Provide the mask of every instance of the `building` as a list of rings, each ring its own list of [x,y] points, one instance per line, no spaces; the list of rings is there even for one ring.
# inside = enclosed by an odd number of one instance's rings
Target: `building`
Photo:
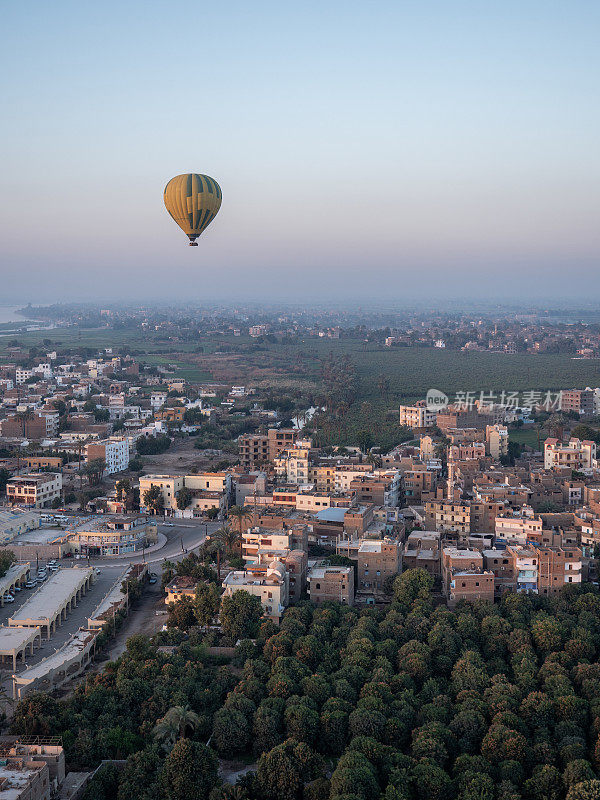
[[[61,497],[62,485],[62,475],[58,473],[32,473],[25,475],[13,477],[7,482],[6,491],[8,502],[12,505],[18,504],[41,508],[50,506],[54,499]]]
[[[504,514],[495,518],[495,532],[496,536],[510,543],[526,544],[530,540],[534,540],[541,536],[543,525],[543,521],[541,517],[535,515],[533,509],[529,506],[524,505],[518,512],[514,511],[508,514]]]
[[[243,434],[238,439],[238,446],[241,466],[246,470],[251,470],[266,464],[269,460],[269,440],[267,435],[261,434]]]
[[[167,605],[174,603],[184,598],[194,599],[198,582],[196,579],[189,576],[176,576],[171,582],[166,585],[165,590],[166,594],[165,603]]]
[[[178,476],[154,474],[144,476],[140,476],[139,482],[140,488],[140,510],[144,512],[148,510],[145,503],[145,496],[147,491],[154,487],[161,489],[164,510],[175,510],[177,507],[176,500],[176,496],[180,489],[184,487],[184,476]]]
[[[228,574],[223,581],[224,596],[232,596],[235,592],[243,590],[259,598],[265,615],[278,624],[289,602],[289,575],[283,563],[275,559],[269,564],[250,565],[244,571],[234,571]]]
[[[62,745],[41,742],[33,743],[17,742],[0,746],[0,798],[8,800],[48,800],[52,797],[57,796],[58,788],[65,778],[65,759]]]
[[[415,429],[422,429],[434,426],[436,423],[436,412],[428,409],[425,403],[422,401],[413,406],[409,406],[401,405],[399,411],[399,425]]]
[[[267,433],[268,445],[268,460],[272,462],[278,455],[288,448],[293,446],[296,441],[299,431],[295,429],[274,428],[270,428]]]
[[[443,499],[427,501],[425,505],[426,514],[425,525],[428,530],[434,530],[444,532],[455,532],[461,534],[469,534],[471,531],[471,511],[469,503],[463,503]]]
[[[11,414],[0,422],[0,433],[3,437],[12,438],[20,438],[39,439],[50,438],[56,435],[58,431],[59,419],[59,413],[53,409],[48,411],[40,411],[32,412],[28,415],[20,414]]]
[[[577,389],[570,390],[563,390],[560,394],[561,397],[560,404],[561,411],[566,412],[572,411],[583,416],[594,416],[594,390],[590,389],[579,390]]]
[[[395,577],[400,573],[401,565],[401,551],[399,543],[390,539],[376,540],[369,540],[365,539],[361,542],[358,552],[358,585],[357,590],[377,594],[383,593],[386,579]]]
[[[441,569],[442,573],[442,590],[447,599],[449,607],[454,607],[460,600],[473,601],[482,599],[492,601],[494,597],[494,572],[484,570],[484,564],[483,555],[480,551],[472,549],[461,549],[453,547],[445,547],[442,551]]]
[[[87,556],[114,556],[141,551],[158,540],[157,527],[155,522],[147,520],[144,516],[136,515],[102,515],[83,522],[74,529],[67,532],[67,538],[73,552],[81,553]]]
[[[352,606],[354,601],[354,567],[348,566],[315,566],[308,575],[308,592],[311,602],[318,604],[329,601],[333,601]]]
[[[114,474],[126,470],[129,465],[129,441],[125,438],[110,437],[112,438],[88,443],[85,448],[86,461],[89,462],[98,459],[102,460],[106,463],[105,474]]]
[[[486,428],[486,445],[487,451],[491,457],[497,460],[508,455],[508,430],[506,426],[502,425],[488,425]]]
[[[578,470],[591,469],[595,466],[596,456],[596,443],[588,440],[581,441],[572,437],[567,445],[554,438],[547,438],[544,445],[544,468],[548,470],[555,469],[563,469]]]
[[[155,411],[154,416],[157,421],[172,422],[183,422],[184,418],[185,408],[181,406],[176,406],[174,407],[166,407],[159,410]]]
[[[538,555],[538,594],[554,594],[560,591],[565,584],[580,584],[582,580],[582,551],[576,547],[547,547],[537,546],[536,550]]]
[[[275,470],[278,478],[288,484],[293,485],[300,485],[309,483],[309,465],[311,446],[310,442],[298,441],[294,447],[289,447],[282,451],[274,458]]]

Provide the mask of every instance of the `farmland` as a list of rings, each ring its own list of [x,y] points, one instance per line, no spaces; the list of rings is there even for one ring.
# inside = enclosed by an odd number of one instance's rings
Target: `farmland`
[[[510,354],[487,352],[472,352],[412,347],[387,348],[356,337],[334,340],[313,338],[280,340],[271,342],[227,335],[204,336],[192,341],[178,341],[152,331],[105,328],[90,329],[70,327],[0,336],[0,359],[8,360],[8,344],[16,338],[22,347],[41,346],[44,340],[50,340],[52,348],[95,348],[111,347],[135,353],[142,363],[165,366],[175,375],[191,381],[210,381],[248,383],[264,388],[286,390],[299,394],[313,394],[321,391],[321,368],[324,359],[332,352],[337,359],[348,355],[355,367],[358,379],[357,399],[373,401],[381,397],[377,379],[384,374],[390,383],[385,398],[387,405],[413,401],[424,397],[429,388],[436,387],[452,397],[458,392],[509,392],[533,390],[546,391],[600,384],[600,359],[580,360],[561,354]]]

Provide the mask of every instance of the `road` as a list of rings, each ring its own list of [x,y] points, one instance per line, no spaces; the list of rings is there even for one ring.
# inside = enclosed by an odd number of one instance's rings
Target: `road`
[[[206,533],[210,534],[222,527],[222,522],[197,523],[192,521],[171,522],[157,522],[159,532],[167,537],[167,543],[160,549],[146,554],[138,553],[129,557],[103,558],[90,558],[89,562],[94,566],[123,566],[144,561],[149,565],[155,565],[153,571],[159,572],[163,562],[167,560],[178,561],[186,554],[181,550],[187,550],[188,554],[200,546],[205,541]]]

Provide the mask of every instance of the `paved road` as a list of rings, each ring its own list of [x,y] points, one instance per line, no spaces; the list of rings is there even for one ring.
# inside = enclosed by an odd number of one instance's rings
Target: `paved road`
[[[153,571],[159,572],[163,562],[167,560],[180,560],[185,554],[182,550],[187,550],[188,554],[204,542],[207,532],[211,534],[222,526],[222,522],[196,523],[192,521],[184,521],[171,523],[158,522],[158,531],[167,537],[167,542],[164,547],[144,555],[138,552],[135,556],[111,558],[90,558],[90,564],[101,567],[105,565],[124,566],[145,561]]]

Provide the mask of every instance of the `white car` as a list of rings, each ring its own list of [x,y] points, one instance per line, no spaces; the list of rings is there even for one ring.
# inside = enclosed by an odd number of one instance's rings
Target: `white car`
[[[6,594],[2,597],[2,601],[5,603],[14,603],[14,597],[10,594]]]
[[[59,566],[50,564],[48,567],[48,568],[51,572],[55,572],[59,570]]]
[[[170,522],[163,522],[163,526],[168,527],[174,527],[174,524]]]
[[[25,588],[29,589],[34,588],[37,586],[37,582],[34,580],[30,580],[26,582],[25,587]]]

